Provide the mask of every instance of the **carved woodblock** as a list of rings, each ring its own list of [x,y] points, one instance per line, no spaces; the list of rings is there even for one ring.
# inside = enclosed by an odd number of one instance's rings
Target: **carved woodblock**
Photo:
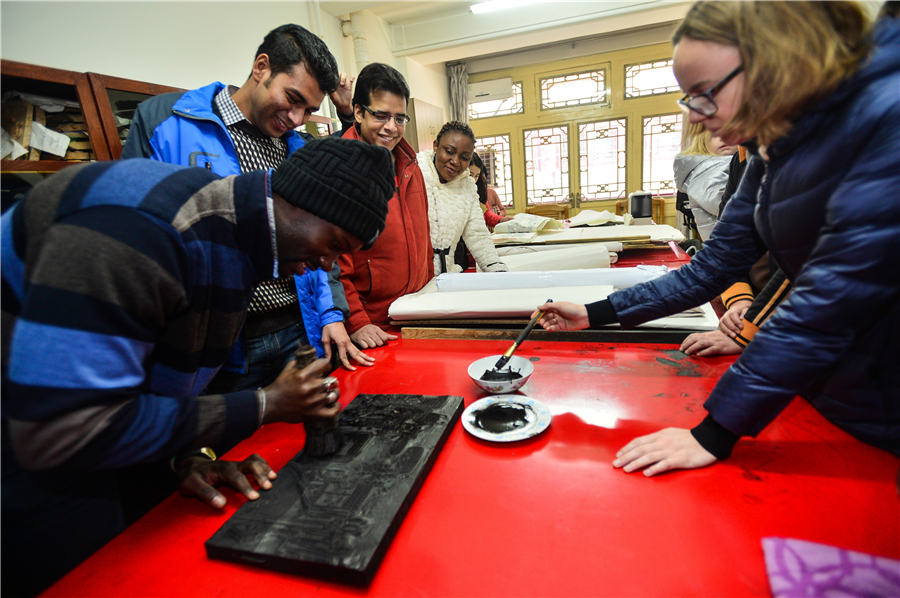
[[[363,394],[356,397],[341,414],[340,427],[345,441],[338,453],[326,458],[309,457],[302,450],[280,471],[272,489],[261,493],[260,499],[246,503],[205,543],[208,557],[253,564],[276,570],[322,578],[355,585],[364,585],[370,582],[401,522],[463,408],[462,397],[451,396],[391,395]]]

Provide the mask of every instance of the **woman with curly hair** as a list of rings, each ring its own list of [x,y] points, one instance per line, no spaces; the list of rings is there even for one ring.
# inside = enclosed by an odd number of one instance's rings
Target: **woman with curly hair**
[[[462,238],[481,271],[506,271],[507,267],[501,260],[491,239],[479,203],[476,183],[470,175],[469,166],[474,154],[475,137],[469,125],[456,121],[450,121],[443,126],[433,144],[433,149],[420,152],[417,157],[425,182],[428,199],[428,211],[431,239],[434,251],[434,270],[436,275],[445,272],[458,272],[463,269],[453,262],[453,258],[457,244]]]

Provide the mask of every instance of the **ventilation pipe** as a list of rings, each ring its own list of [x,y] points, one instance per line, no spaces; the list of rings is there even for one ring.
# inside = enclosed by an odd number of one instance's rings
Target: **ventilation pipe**
[[[357,13],[351,13],[350,19],[341,20],[341,29],[344,37],[352,37],[354,50],[354,56],[356,63],[360,69],[369,63],[368,52],[368,45],[361,16]]]

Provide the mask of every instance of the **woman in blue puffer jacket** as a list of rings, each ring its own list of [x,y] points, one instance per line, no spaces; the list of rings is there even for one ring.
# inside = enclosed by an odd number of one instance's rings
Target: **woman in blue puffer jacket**
[[[858,4],[846,2],[699,2],[692,7],[674,35],[674,72],[685,95],[679,102],[690,122],[698,122],[730,144],[755,138],[760,144],[734,197],[727,205],[708,242],[689,265],[656,280],[611,294],[607,299],[586,306],[560,302],[540,306],[549,313],[541,323],[549,330],[577,329],[618,322],[625,328],[708,301],[745,273],[767,248],[795,286],[792,295],[782,304],[716,386],[705,404],[709,415],[692,430],[669,428],[634,440],[617,453],[613,466],[650,475],[671,469],[701,467],[728,456],[740,436],[755,436],[798,395],[805,397],[829,420],[862,440],[900,455],[900,21],[885,20],[872,30]]]

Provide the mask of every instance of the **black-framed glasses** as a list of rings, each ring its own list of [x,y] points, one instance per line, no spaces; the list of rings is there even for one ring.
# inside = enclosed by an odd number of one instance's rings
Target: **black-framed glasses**
[[[717,104],[713,101],[713,96],[717,93],[731,80],[741,72],[743,71],[744,65],[739,65],[716,84],[703,92],[692,96],[688,94],[676,101],[682,110],[686,114],[690,111],[696,112],[706,117],[711,117],[717,112],[718,108]]]
[[[374,111],[364,104],[360,106],[367,112],[378,122],[383,124],[392,119],[397,126],[406,126],[411,120],[409,116],[405,114],[391,114],[387,112],[378,111]]]

